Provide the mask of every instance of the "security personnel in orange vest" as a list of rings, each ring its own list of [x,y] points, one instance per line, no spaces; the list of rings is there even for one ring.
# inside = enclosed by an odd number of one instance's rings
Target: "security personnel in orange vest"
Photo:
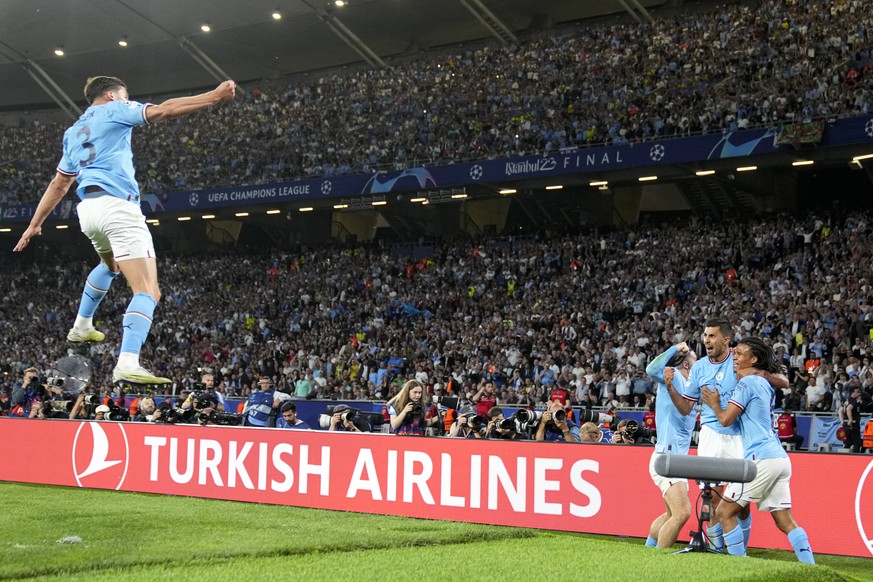
[[[862,453],[864,449],[873,450],[873,418],[865,424],[862,439]]]

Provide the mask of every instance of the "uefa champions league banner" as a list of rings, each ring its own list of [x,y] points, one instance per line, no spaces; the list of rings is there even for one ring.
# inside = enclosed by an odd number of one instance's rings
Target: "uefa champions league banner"
[[[551,152],[543,155],[414,168],[391,172],[337,176],[251,186],[243,186],[173,193],[168,195],[142,194],[142,204],[145,214],[213,209],[245,205],[277,203],[411,192],[430,189],[458,187],[487,183],[502,184],[515,180],[606,172],[640,167],[695,162],[769,154],[779,151],[792,151],[791,145],[777,145],[779,134],[773,130],[757,129],[605,147],[581,148],[571,151]],[[866,116],[835,121],[826,125],[820,146],[827,147],[869,142],[873,142],[873,117]],[[0,213],[0,221],[13,222],[30,221],[37,204],[4,207]],[[51,215],[56,219],[68,219],[70,212],[69,207]]]
[[[256,428],[0,418],[0,480],[209,498],[412,517],[638,537],[646,537],[651,522],[665,510],[661,496],[648,474],[653,447],[494,441]],[[815,552],[869,557],[873,550],[873,460],[867,455],[791,453],[793,472],[791,483],[794,517],[807,532]],[[790,550],[787,539],[763,513],[753,524],[752,546]],[[52,443],[51,462],[46,462],[45,443]],[[698,498],[698,487],[691,483],[691,500]],[[694,517],[684,531],[697,526]]]

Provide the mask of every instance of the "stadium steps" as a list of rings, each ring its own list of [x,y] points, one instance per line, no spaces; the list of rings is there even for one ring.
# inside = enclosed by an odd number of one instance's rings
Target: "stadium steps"
[[[734,213],[757,213],[759,209],[757,199],[747,191],[726,180],[719,178],[700,178],[702,179],[687,180],[680,183],[680,187],[689,205],[695,213],[710,216],[722,216]]]
[[[678,183],[682,192],[685,197],[687,202],[695,214],[710,216],[717,214],[717,210],[713,205],[703,181],[699,180],[686,180]]]

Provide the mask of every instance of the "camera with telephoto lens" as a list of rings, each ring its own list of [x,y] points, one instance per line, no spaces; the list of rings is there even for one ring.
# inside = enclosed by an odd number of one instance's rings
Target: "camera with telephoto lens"
[[[204,390],[196,392],[191,395],[192,405],[195,410],[203,410],[207,408],[216,408],[218,405],[218,400],[214,393]]]
[[[206,408],[197,415],[198,424],[207,424],[211,423],[216,425],[229,426],[236,426],[242,424],[243,416],[242,414],[218,411],[213,408]]]
[[[622,440],[627,439],[633,439],[634,442],[644,442],[654,436],[655,433],[649,427],[641,426],[636,420],[628,419],[623,426],[624,431],[619,430],[618,434]]]
[[[110,408],[109,412],[104,413],[104,420],[111,421],[129,421],[130,417],[129,410],[122,408],[110,403],[108,406]]]
[[[526,429],[534,427],[538,425],[542,417],[543,413],[542,411],[527,409],[521,409],[512,417],[515,417],[522,428]]]
[[[65,384],[64,378],[56,377],[49,377],[46,381],[47,386],[61,388],[63,388]]]
[[[410,413],[411,416],[419,416],[422,414],[423,410],[422,406],[420,402],[414,402],[411,410]]]
[[[483,415],[476,415],[468,418],[467,424],[475,431],[480,431],[486,427],[488,423],[488,418]]]
[[[511,416],[511,417],[495,421],[494,428],[504,430],[516,430],[516,419]]]
[[[179,407],[170,407],[166,402],[162,402],[158,407],[161,412],[161,419],[168,424],[179,424],[190,423],[193,418],[194,413],[193,409],[183,409]]]
[[[68,419],[75,402],[73,399],[59,400],[48,400],[43,402],[43,416],[46,418],[57,418]],[[68,394],[64,394],[64,396],[69,396]]]

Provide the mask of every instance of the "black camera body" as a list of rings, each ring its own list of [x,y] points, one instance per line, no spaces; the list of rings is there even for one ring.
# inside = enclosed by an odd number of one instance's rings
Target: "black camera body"
[[[413,402],[413,407],[411,410],[410,415],[415,416],[420,416],[423,412],[423,408],[421,403],[419,402],[415,402],[414,404]]]
[[[243,418],[242,414],[217,411],[213,409],[208,409],[208,413],[203,412],[199,413],[197,417],[199,422],[203,424],[214,423],[212,424],[227,426],[237,426],[242,424]]]
[[[640,425],[637,421],[631,419],[626,422],[624,434],[629,438],[632,439],[636,442],[648,442],[651,438],[655,436],[655,432],[648,427]]]
[[[104,420],[115,421],[130,421],[130,416],[129,411],[123,408],[110,404],[109,407],[110,411],[104,414]]]

